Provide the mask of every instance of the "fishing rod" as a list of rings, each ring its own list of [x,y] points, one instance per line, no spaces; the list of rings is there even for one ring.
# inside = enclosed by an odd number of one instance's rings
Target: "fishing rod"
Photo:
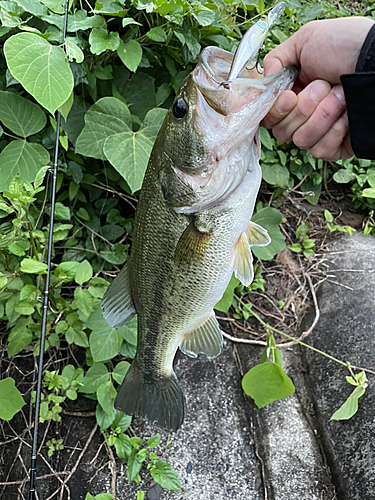
[[[56,134],[54,152],[54,158],[53,169],[48,170],[52,175],[51,200],[51,208],[49,226],[49,231],[47,257],[47,272],[45,280],[45,285],[43,303],[43,309],[39,357],[35,407],[33,439],[30,472],[29,500],[34,500],[36,491],[36,473],[37,451],[38,430],[40,406],[40,401],[42,381],[43,363],[45,339],[47,319],[49,292],[51,262],[53,242],[53,236],[54,214],[56,198],[57,167],[59,148],[60,128],[61,114],[58,110],[56,124]],[[68,6],[69,0],[66,0],[64,9],[63,32],[63,47],[66,39],[67,26]]]

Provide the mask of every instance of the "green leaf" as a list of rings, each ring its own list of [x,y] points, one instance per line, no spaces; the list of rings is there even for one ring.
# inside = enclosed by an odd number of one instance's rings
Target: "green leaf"
[[[134,316],[130,321],[123,326],[119,328],[118,327],[118,332],[125,340],[131,344],[136,345],[137,345],[137,316]]]
[[[35,16],[39,16],[43,15],[47,13],[47,11],[46,7],[42,5],[39,1],[35,0],[16,0],[16,3],[20,6],[27,12],[31,13]]]
[[[84,260],[78,265],[75,276],[75,281],[80,285],[88,281],[92,278],[93,274],[93,270],[91,264],[86,260]]]
[[[71,216],[69,207],[68,207],[64,205],[60,202],[56,202],[55,209],[55,216],[57,220],[70,220]]]
[[[78,45],[73,42],[69,41],[65,42],[66,53],[69,61],[71,62],[75,59],[77,63],[79,63],[83,62],[84,58],[84,54]]]
[[[116,329],[111,328],[107,326],[106,330],[94,330],[91,334],[89,339],[92,356],[95,362],[106,361],[112,358],[118,354],[121,346],[122,340]]]
[[[116,329],[109,327],[103,319],[100,309],[98,309],[91,314],[86,323],[87,327],[93,330],[90,336],[90,342],[91,352],[95,362],[106,361],[114,357],[119,351],[122,341],[122,339]]]
[[[121,384],[131,364],[126,361],[120,361],[116,366],[112,373],[112,376],[115,381],[119,384]]]
[[[253,399],[257,407],[261,408],[273,402],[273,401],[285,398],[291,395],[295,392],[295,388],[292,382],[279,365],[275,363],[265,362],[254,367],[246,373],[242,380],[242,386],[245,393]]]
[[[161,460],[156,460],[153,467],[151,467],[150,472],[155,481],[163,488],[172,491],[176,491],[181,490],[181,485],[179,479],[175,470],[172,466],[165,461]]]
[[[117,393],[111,381],[107,381],[99,386],[97,390],[97,398],[101,406],[107,414],[112,414],[114,408],[113,404]]]
[[[334,173],[333,178],[337,183],[348,183],[353,180],[355,179],[356,175],[352,172],[349,171],[345,169],[341,169]]]
[[[279,29],[275,29],[271,31],[273,35],[277,38],[280,43],[282,43],[286,40],[288,39],[288,35],[287,35],[280,30]]]
[[[37,173],[35,177],[34,184],[34,188],[36,189],[40,187],[43,184],[45,176],[49,168],[48,164],[47,166],[41,167]]]
[[[74,261],[69,261],[67,262],[63,262],[58,265],[54,271],[54,274],[60,283],[68,283],[73,281],[75,277],[76,271],[79,265],[79,263]]]
[[[138,71],[128,79],[129,75],[121,74],[116,78],[116,71],[114,82],[121,95],[130,107],[132,114],[138,116],[142,121],[146,115],[147,112],[156,107],[156,102],[154,80],[150,75]],[[124,73],[128,71],[124,68],[121,68]]]
[[[142,59],[142,48],[140,44],[135,40],[131,40],[126,44],[120,39],[120,44],[118,50],[117,48],[117,53],[123,63],[130,71],[135,72],[137,69]]]
[[[214,308],[219,311],[224,312],[228,312],[228,311],[231,306],[233,301],[234,291],[240,282],[239,281],[233,274],[229,283],[225,291],[221,300],[216,304]]]
[[[268,184],[273,185],[277,185],[283,187],[287,187],[289,180],[289,173],[288,169],[280,164],[276,163],[268,164],[270,163],[261,163],[262,173],[262,177]]]
[[[87,16],[87,11],[82,9],[77,11],[72,15],[68,15],[68,33],[75,33],[79,30],[85,30],[96,27],[100,27],[105,26],[106,23],[104,18],[99,15]]]
[[[52,114],[68,99],[73,89],[74,82],[72,73],[68,64],[65,53],[60,47],[51,45],[47,40],[35,34],[29,33],[19,33],[9,38],[4,45],[4,52],[8,65],[9,69],[13,75],[34,98]]]
[[[104,384],[110,380],[110,375],[107,368],[104,363],[94,363],[92,367],[89,368],[82,382],[83,386],[79,390],[84,393],[95,393],[100,385]]]
[[[15,386],[15,382],[13,378],[9,377],[5,379],[0,381],[0,418],[7,421],[11,420],[16,413],[26,404],[20,392]]]
[[[64,12],[64,4],[63,0],[41,0],[41,3],[48,7],[51,11],[57,14],[63,14]]]
[[[115,134],[123,132],[125,130],[130,131],[129,127],[130,123],[130,113],[128,107],[115,97],[104,97],[96,102],[89,110],[85,116],[85,126],[78,138],[76,144],[76,153],[100,159],[105,160],[106,156],[103,152],[103,146],[107,138]]]
[[[7,190],[13,178],[19,175],[23,180],[31,182],[33,181],[40,168],[47,165],[50,160],[50,156],[47,150],[39,144],[29,143],[24,140],[16,140],[11,142],[4,148],[0,154],[0,191]]]
[[[128,460],[129,456],[131,455],[132,449],[132,448],[129,436],[123,433],[122,433],[115,439],[114,444],[118,457],[122,459]]]
[[[132,18],[125,17],[127,18],[123,18],[122,22],[122,26],[124,27],[130,24],[134,24],[139,25],[141,26],[142,24],[136,21]]]
[[[375,188],[367,188],[362,191],[362,196],[365,197],[371,198],[375,198]],[[1,154],[0,157],[1,159]]]
[[[267,149],[272,150],[273,148],[272,138],[271,138],[270,134],[266,128],[260,127],[260,137],[262,145],[266,147]]]
[[[329,223],[333,222],[333,216],[330,211],[326,210],[324,210],[324,216],[327,222],[329,222]]]
[[[213,11],[212,11],[208,9],[206,10],[202,10],[197,13],[193,13],[194,16],[198,22],[201,26],[209,26],[213,23],[215,19]]]
[[[125,415],[123,412],[119,411],[115,411],[116,415],[113,421],[112,426],[113,429],[119,429],[122,431],[120,432],[125,432],[129,427],[131,425],[132,417],[128,415]],[[130,450],[129,453],[130,455]]]
[[[107,138],[104,144],[104,154],[111,163],[127,182],[132,192],[138,191],[141,187],[151,151],[158,132],[167,111],[164,109],[156,108],[148,112],[142,125],[138,132],[132,132],[129,128],[127,131],[113,135]]]
[[[31,258],[26,258],[21,261],[21,266],[20,268],[21,272],[32,274],[46,274],[47,272],[47,264],[38,261]]]
[[[71,94],[69,97],[58,109],[60,112],[63,118],[66,120],[69,114],[74,102],[74,95],[73,90]]]
[[[252,250],[255,256],[263,260],[270,260],[278,253],[282,251],[285,247],[285,239],[279,228],[279,225],[282,221],[282,214],[274,208],[270,207],[267,207],[260,210],[252,217],[252,221],[260,225],[267,230],[271,239],[271,243],[265,247],[253,247]]]
[[[288,247],[289,249],[290,250],[296,253],[300,253],[302,250],[301,245],[298,243],[296,243]]]
[[[142,467],[142,462],[139,462],[136,457],[137,451],[136,449],[133,449],[130,455],[127,466],[127,477],[129,482],[132,482],[140,471]]]
[[[98,55],[108,50],[114,51],[117,50],[120,44],[120,38],[118,32],[110,32],[109,34],[105,28],[93,28],[90,34],[89,39],[90,49],[92,53]]]
[[[46,123],[46,115],[38,105],[33,103],[29,100],[24,98],[20,95],[13,92],[0,91],[0,119],[4,125],[14,133],[24,138],[29,136],[35,134],[45,127]]]
[[[145,36],[146,36],[151,40],[157,42],[164,42],[167,40],[167,36],[163,29],[160,27],[155,27],[148,31]]]
[[[365,386],[357,386],[351,394],[343,404],[332,416],[330,420],[347,420],[351,418],[358,410],[358,405],[360,398],[364,395],[365,391]]]
[[[170,96],[172,89],[171,84],[168,82],[164,82],[166,83],[161,84],[156,93],[156,102],[157,106],[159,106],[164,103],[169,96]]]
[[[145,492],[140,490],[141,491],[137,491],[137,495],[136,500],[144,500],[145,498]]]
[[[147,446],[150,448],[155,448],[160,442],[161,436],[158,434],[151,437],[151,438],[147,440]]]
[[[28,327],[29,318],[25,319],[11,330],[8,339],[8,344],[7,351],[10,358],[14,356],[20,352],[24,349],[31,343],[33,336]]]

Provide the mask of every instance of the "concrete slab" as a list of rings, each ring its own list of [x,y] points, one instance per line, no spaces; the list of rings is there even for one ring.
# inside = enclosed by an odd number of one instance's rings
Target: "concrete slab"
[[[240,383],[241,379],[239,375],[231,346],[226,346],[219,357],[212,361],[194,360],[180,354],[175,369],[187,401],[187,410],[184,424],[180,430],[172,436],[172,445],[166,449],[163,458],[176,468],[181,481],[182,492],[164,492],[155,498],[154,491],[148,498],[158,500],[209,500],[240,499],[263,500],[263,488],[260,462],[256,456],[247,410],[247,403],[243,396]],[[142,423],[140,432],[146,435],[155,432],[155,427]],[[134,419],[135,426],[141,421]]]
[[[296,393],[288,398],[273,403],[259,410],[251,401],[249,405],[254,422],[255,439],[259,454],[264,465],[264,476],[267,498],[271,500],[332,500],[334,495],[329,472],[317,438],[316,432],[304,407],[308,404],[303,390],[305,390],[299,353],[297,347],[283,351],[284,369],[292,380],[296,387]],[[255,346],[239,346],[241,363],[245,372],[258,364],[262,349]]]
[[[345,235],[330,245],[327,257],[329,265],[329,278],[322,285],[318,296],[321,318],[308,340],[310,344],[344,361],[374,370],[375,362],[375,238],[356,233],[351,236]],[[315,420],[333,475],[334,482],[337,487],[337,499],[342,500],[375,500],[375,377],[368,374],[369,386],[360,403],[358,413],[348,421],[330,421],[330,417],[352,392],[353,388],[345,381],[345,376],[350,374],[345,368],[309,350],[303,350],[309,375],[307,379],[314,405],[316,415]]]

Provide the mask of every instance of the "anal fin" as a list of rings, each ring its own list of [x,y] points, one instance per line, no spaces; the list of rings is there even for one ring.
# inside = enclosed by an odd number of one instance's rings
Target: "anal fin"
[[[101,311],[106,322],[110,327],[119,328],[128,322],[136,313],[131,295],[129,273],[128,266],[126,263],[125,265],[118,275],[107,289],[101,302]]]
[[[222,332],[213,312],[196,328],[196,329],[186,334],[180,346],[181,351],[188,356],[196,358],[200,354],[205,354],[208,359],[212,359],[216,357],[221,353],[223,342]]]

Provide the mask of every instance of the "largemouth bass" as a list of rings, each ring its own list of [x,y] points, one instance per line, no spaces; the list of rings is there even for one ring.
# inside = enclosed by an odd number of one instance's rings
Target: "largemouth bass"
[[[253,64],[275,14],[273,9],[267,21],[259,21],[245,35],[235,55],[216,47],[209,47],[204,50],[197,66],[184,82],[161,128],[150,157],[137,209],[131,255],[128,262],[107,290],[102,302],[103,317],[111,327],[121,327],[137,312],[138,318],[138,338],[137,353],[126,375],[115,402],[115,407],[127,414],[144,416],[164,428],[175,431],[181,426],[184,416],[184,397],[172,367],[177,348],[195,358],[201,353],[211,359],[220,354],[223,342],[220,328],[212,309],[222,296],[233,272],[246,287],[253,279],[251,246],[265,246],[271,241],[265,229],[250,221],[261,182],[259,124],[281,92],[292,85],[297,72],[291,66],[263,79]],[[276,6],[276,16],[281,9]]]

